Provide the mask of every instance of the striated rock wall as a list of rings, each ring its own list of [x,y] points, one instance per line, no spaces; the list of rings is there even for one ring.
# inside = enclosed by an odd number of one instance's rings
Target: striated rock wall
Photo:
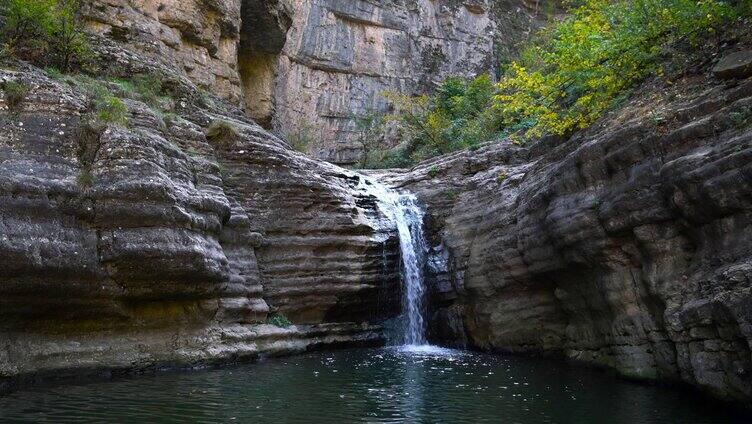
[[[384,341],[381,329],[370,324],[395,315],[400,304],[397,232],[365,189],[362,177],[301,155],[251,121],[240,110],[197,94],[195,86],[176,71],[166,83],[172,95],[172,115],[164,116],[137,100],[124,98],[129,124],[90,125],[91,101],[76,82],[53,80],[40,70],[19,62],[0,68],[0,86],[11,80],[29,88],[21,104],[10,109],[5,95],[0,100],[0,278],[0,384],[43,375],[114,369],[139,369],[241,359],[341,344],[372,344]],[[93,44],[104,63],[116,64],[121,77],[165,68],[165,63],[104,38]],[[230,139],[207,139],[206,130],[214,121],[226,121],[235,129]],[[296,325],[286,330],[264,324],[270,311],[288,316]]]
[[[419,95],[429,92],[447,76],[474,76],[484,72],[494,73],[500,55],[508,55],[512,45],[530,31],[532,16],[515,0],[346,0],[225,0],[157,1],[94,0],[85,2],[82,14],[90,31],[146,55],[153,61],[162,63],[204,89],[237,105],[243,104],[248,116],[266,128],[284,136],[308,141],[307,150],[315,157],[348,166],[358,161],[363,150],[358,139],[358,119],[369,114],[386,112],[387,104],[380,94],[387,90]]]
[[[619,114],[606,117],[601,123],[563,143],[549,139],[524,147],[501,143],[436,159],[407,172],[384,175],[393,185],[414,190],[427,205],[432,243],[449,251],[450,268],[432,280],[435,315],[434,337],[459,344],[465,329],[471,345],[486,349],[519,352],[555,353],[611,368],[631,377],[686,382],[723,398],[749,402],[752,398],[752,120],[752,80],[722,82],[709,77],[698,77],[673,87],[665,96],[646,95]],[[463,320],[464,329],[450,323]]]
[[[472,75],[493,71],[495,23],[491,18],[489,2],[484,0],[462,1],[399,0],[378,2],[361,0],[309,0],[295,3],[291,27],[277,63],[274,97],[274,127],[281,132],[300,131],[301,122],[306,123],[305,131],[310,132],[317,142],[309,149],[317,157],[337,163],[350,164],[358,160],[362,147],[357,144],[357,117],[386,110],[387,104],[379,94],[386,90],[415,94],[429,92],[435,83],[449,75]]]
[[[241,19],[241,0],[163,0],[159,1],[141,0],[136,2],[125,0],[89,0],[82,3],[82,15],[90,32],[110,39],[117,43],[147,56],[149,60],[163,64],[173,72],[189,78],[200,87],[235,104],[240,104],[242,93],[238,70],[238,50]]]

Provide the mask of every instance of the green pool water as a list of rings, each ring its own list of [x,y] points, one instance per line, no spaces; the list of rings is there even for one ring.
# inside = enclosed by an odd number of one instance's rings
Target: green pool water
[[[752,422],[751,418],[695,395],[677,389],[636,384],[618,379],[608,374],[559,361],[490,355],[423,347],[350,350],[323,352],[220,369],[130,377],[116,380],[31,388],[0,397],[0,422],[88,423],[93,422],[138,423],[526,423],[734,423]]]

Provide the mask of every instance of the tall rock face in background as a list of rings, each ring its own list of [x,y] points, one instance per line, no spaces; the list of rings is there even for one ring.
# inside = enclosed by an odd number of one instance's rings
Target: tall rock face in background
[[[387,106],[380,94],[385,90],[411,94],[423,94],[431,91],[435,83],[450,75],[473,75],[493,71],[495,26],[488,2],[483,0],[463,1],[400,0],[378,1],[350,0],[309,0],[296,3],[286,42],[278,57],[274,87],[273,127],[280,132],[308,136],[315,142],[307,148],[315,157],[342,164],[352,164],[359,159],[362,147],[357,142],[357,118],[372,113],[385,111]]]
[[[750,403],[752,393],[752,80],[721,81],[704,75],[676,84],[664,98],[646,89],[643,97],[631,100],[628,107],[564,142],[548,139],[523,148],[506,142],[444,157],[422,164],[409,172],[384,174],[395,186],[411,190],[427,205],[429,235],[437,255],[446,250],[450,265],[432,274],[433,338],[460,345],[466,336],[471,345],[484,349],[517,352],[555,353],[611,368],[631,377],[686,382],[720,397]]]
[[[91,31],[137,50],[192,81],[200,87],[245,108],[247,115],[266,128],[286,137],[308,141],[307,150],[315,157],[343,165],[352,165],[361,157],[362,147],[358,141],[358,119],[370,114],[386,112],[388,106],[380,93],[390,91],[419,95],[430,92],[447,76],[474,76],[486,72],[495,73],[500,56],[507,55],[512,44],[530,32],[531,13],[517,0],[216,0],[158,1],[93,0],[85,3],[84,15]]]

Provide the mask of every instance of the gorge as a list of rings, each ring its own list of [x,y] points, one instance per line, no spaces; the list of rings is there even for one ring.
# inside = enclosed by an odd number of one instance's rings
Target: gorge
[[[526,140],[502,137],[398,169],[354,170],[367,150],[358,130],[362,117],[394,110],[381,93],[431,94],[447,76],[501,75],[500,63],[546,20],[517,0],[210,0],[166,1],[86,0],[77,12],[94,62],[78,72],[64,72],[10,55],[0,61],[0,422],[154,421],[321,422],[749,422],[752,388],[752,44],[748,15],[737,18],[740,34],[710,41],[699,62],[686,60],[669,86],[648,78],[593,123],[566,136],[547,135]]]

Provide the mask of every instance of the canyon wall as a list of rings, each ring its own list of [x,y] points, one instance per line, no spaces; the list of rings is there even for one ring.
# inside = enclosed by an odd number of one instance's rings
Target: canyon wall
[[[393,185],[416,192],[429,210],[428,227],[435,250],[450,256],[449,268],[433,273],[434,339],[457,345],[466,340],[477,348],[513,352],[558,354],[615,369],[627,376],[665,381],[683,381],[725,399],[749,402],[752,397],[752,126],[752,80],[721,81],[708,75],[682,81],[660,95],[648,88],[620,113],[614,113],[565,142],[549,138],[524,147],[504,142],[432,160],[404,173],[379,173]]]
[[[357,0],[193,0],[185,2],[131,2],[123,0],[86,1],[83,13],[90,31],[130,47],[186,77],[203,89],[244,107],[250,118],[285,138],[292,139],[314,157],[343,165],[356,164],[364,149],[359,140],[359,122],[363,117],[388,111],[388,104],[381,94],[386,91],[418,95],[430,92],[447,76],[473,76],[486,72],[495,74],[500,56],[508,55],[515,42],[529,34],[532,19],[527,10],[514,0],[395,0],[379,1]]]
[[[5,62],[0,69],[0,89],[12,83],[28,88],[19,104],[11,102],[9,93],[0,98],[0,276],[0,387],[51,374],[56,376],[192,365],[302,351],[322,346],[383,344],[383,331],[373,324],[399,313],[398,234],[367,190],[367,182],[360,176],[293,151],[230,104],[201,94],[177,61],[172,65],[106,37],[93,37],[92,46],[111,78],[161,71],[165,74],[170,114],[165,114],[122,91],[117,84],[104,80],[98,83],[123,97],[128,123],[107,123],[95,111],[87,80],[68,77],[53,79],[46,72],[20,62]],[[295,323],[289,329],[267,324],[267,316],[283,315]],[[222,137],[207,136],[208,128],[219,123],[230,128]]]
[[[376,2],[359,0],[309,0],[297,3],[292,14],[292,23],[277,63],[274,90],[273,127],[282,133],[312,137],[316,143],[307,147],[315,157],[341,164],[352,164],[359,159],[363,148],[358,142],[358,118],[371,113],[382,113],[388,109],[381,92],[388,91],[415,94],[430,92],[436,83],[448,75],[473,75],[494,71],[495,58],[494,45],[495,25],[492,19],[489,2],[484,0],[462,1],[398,0]]]

